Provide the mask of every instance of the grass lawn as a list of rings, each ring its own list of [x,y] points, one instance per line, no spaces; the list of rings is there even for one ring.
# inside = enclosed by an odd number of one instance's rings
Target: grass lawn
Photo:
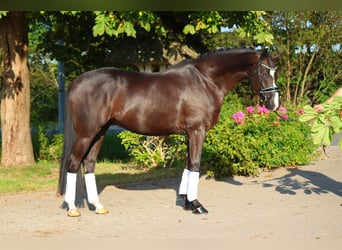
[[[39,191],[53,191],[57,190],[59,174],[59,163],[44,163],[40,162],[34,167],[24,167],[0,168],[0,195],[17,193],[21,193]],[[107,185],[117,185],[132,182],[136,182],[150,180],[155,180],[181,176],[182,169],[180,167],[176,168],[171,167],[152,169],[140,168],[128,163],[98,163],[95,170],[98,187],[103,187]]]

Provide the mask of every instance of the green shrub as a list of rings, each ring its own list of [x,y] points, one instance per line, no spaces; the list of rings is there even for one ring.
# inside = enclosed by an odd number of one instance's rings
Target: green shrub
[[[62,155],[63,145],[63,134],[58,134],[51,130],[48,134],[46,127],[44,130],[43,126],[38,126],[38,129],[33,131],[32,136],[33,141],[35,158],[39,161],[56,162],[60,161]],[[112,162],[118,160],[123,161],[128,159],[128,154],[124,147],[121,143],[121,139],[116,134],[112,132],[108,132],[105,136],[104,140],[101,147],[99,154],[97,158],[98,161],[108,161]]]
[[[124,161],[128,159],[129,157],[128,153],[122,144],[121,140],[116,133],[109,131],[106,134],[103,142],[98,156],[97,159],[100,162],[107,161],[111,162],[118,161]]]
[[[53,134],[50,136],[47,135],[42,126],[38,126],[38,137],[39,147],[38,160],[40,161],[59,162],[61,158],[62,154],[63,146],[63,134]]]
[[[183,160],[185,155],[185,151],[184,136],[177,135],[167,136],[148,136],[136,134],[129,131],[123,131],[118,135],[121,139],[124,146],[128,152],[131,157],[139,164],[143,166],[148,168],[163,167],[169,166],[173,164],[177,165],[178,162]]]
[[[224,106],[222,109],[220,122],[207,134],[202,161],[211,176],[220,177],[224,177],[230,175],[254,175],[258,173],[259,168],[276,168],[281,166],[300,165],[309,163],[312,159],[313,153],[316,148],[310,137],[310,129],[307,125],[297,121],[299,113],[295,114],[289,119],[287,110],[284,107],[279,110],[281,118],[273,112],[269,112],[266,108],[258,106],[256,107],[247,107],[245,111],[239,111],[238,104],[231,107],[229,102],[225,102]]]

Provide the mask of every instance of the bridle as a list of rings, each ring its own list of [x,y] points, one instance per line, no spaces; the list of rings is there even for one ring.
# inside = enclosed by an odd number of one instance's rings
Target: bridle
[[[270,93],[274,93],[279,92],[279,88],[276,86],[269,87],[265,88],[263,88],[261,79],[263,78],[263,77],[260,72],[260,66],[261,66],[270,70],[276,71],[277,67],[271,67],[267,65],[262,63],[259,60],[257,67],[255,71],[255,75],[256,73],[258,77],[258,83],[260,87],[259,94],[261,98],[261,101],[265,102],[266,100],[267,102],[267,96],[266,94]]]

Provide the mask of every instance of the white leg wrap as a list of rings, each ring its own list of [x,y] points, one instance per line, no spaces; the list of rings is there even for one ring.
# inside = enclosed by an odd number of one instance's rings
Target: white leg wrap
[[[179,194],[182,195],[186,195],[188,192],[188,185],[189,175],[190,171],[188,169],[184,169],[182,176],[182,177],[179,189]]]
[[[199,176],[199,172],[191,171],[190,170],[189,177],[188,186],[187,197],[190,202],[197,199],[198,188]]]
[[[95,209],[100,209],[104,207],[99,203],[98,193],[97,190],[96,181],[94,173],[86,173],[85,176],[86,190],[87,192],[88,202],[92,204],[97,208]]]
[[[68,205],[69,209],[70,210],[77,208],[75,206],[76,186],[76,173],[69,173],[68,171],[67,175],[66,190],[65,197],[65,201]]]

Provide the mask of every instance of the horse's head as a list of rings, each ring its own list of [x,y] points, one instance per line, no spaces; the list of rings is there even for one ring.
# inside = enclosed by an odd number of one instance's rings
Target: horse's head
[[[253,71],[251,78],[252,85],[256,92],[258,92],[261,98],[261,100],[264,104],[269,110],[274,111],[278,109],[280,105],[280,101],[279,90],[276,84],[277,78],[276,69],[274,61],[275,57],[273,59],[265,49],[261,54],[259,59]]]

